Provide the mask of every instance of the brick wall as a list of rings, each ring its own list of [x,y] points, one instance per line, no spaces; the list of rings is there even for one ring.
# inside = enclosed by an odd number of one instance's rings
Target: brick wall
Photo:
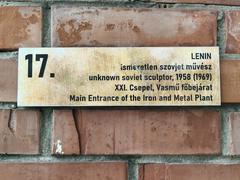
[[[45,180],[149,180],[224,180],[228,179],[239,180],[240,174],[240,50],[240,0],[156,0],[142,1],[114,0],[104,1],[84,0],[80,1],[74,0],[49,0],[15,1],[5,2],[0,2],[0,155],[0,179],[9,180],[28,180],[32,179]],[[38,108],[20,109],[16,107],[17,81],[17,51],[19,47],[69,47],[92,46],[220,46],[222,107],[176,107],[100,108]]]

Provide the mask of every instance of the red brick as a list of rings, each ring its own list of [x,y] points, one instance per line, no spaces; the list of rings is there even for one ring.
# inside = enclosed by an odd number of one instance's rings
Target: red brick
[[[227,53],[231,53],[235,54],[236,53],[240,53],[240,11],[238,10],[234,10],[236,11],[229,11],[225,12],[225,18],[226,34],[225,38],[226,43],[226,47],[225,52]]]
[[[150,1],[160,2],[175,3],[191,3],[206,4],[215,4],[230,5],[240,5],[240,1],[238,0],[152,0]]]
[[[0,179],[7,180],[28,180],[32,179],[43,180],[80,180],[78,179],[85,180],[127,180],[127,164],[121,163],[110,162],[108,163],[51,163],[0,163]]]
[[[240,113],[238,112],[231,112],[229,115],[228,123],[229,123],[230,140],[229,145],[229,154],[234,155],[239,155],[240,153]]]
[[[6,109],[4,110],[0,110],[0,153],[5,154],[38,154],[39,152],[39,133],[40,129],[39,125],[40,121],[40,112],[36,110],[14,110]]]
[[[221,68],[220,66],[221,72],[221,99],[222,103],[239,103],[240,101],[240,61],[238,60],[221,60]]]
[[[0,42],[0,50],[12,50],[16,49],[20,47],[30,47],[41,46],[41,38],[42,18],[41,7],[13,7],[7,6],[9,7],[0,7]]]
[[[75,7],[71,6],[67,7],[57,6],[52,7],[52,46],[211,46],[216,44],[217,15],[217,11],[199,10],[171,10],[152,8],[145,9],[141,8],[136,9],[134,8],[103,8]]]
[[[17,61],[14,59],[0,59],[0,102],[16,102],[17,90]]]
[[[78,132],[75,123],[72,111],[70,110],[54,110],[53,114],[53,118],[54,122],[53,125],[53,133],[52,152],[54,154],[79,154],[80,152],[80,141],[78,137]]]
[[[81,154],[216,154],[220,153],[220,115],[218,112],[210,111],[169,111],[147,110],[78,110],[75,115],[80,136],[81,150]],[[74,145],[69,142],[65,141],[62,147]],[[54,134],[62,132],[62,128],[55,129]],[[65,131],[63,136],[69,136],[73,132]],[[73,120],[70,116],[69,119]]]
[[[143,171],[143,180],[166,180],[164,179],[179,180],[228,180],[226,179],[233,180],[239,180],[240,174],[240,165],[238,164],[233,165],[233,164],[226,165],[218,164],[146,164],[148,165],[144,165]]]

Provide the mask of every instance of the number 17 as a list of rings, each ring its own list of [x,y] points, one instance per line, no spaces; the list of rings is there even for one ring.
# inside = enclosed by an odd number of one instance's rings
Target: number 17
[[[40,61],[42,58],[42,62],[38,77],[41,78],[45,75],[44,74],[48,58],[48,54],[36,54],[36,61]],[[25,56],[25,60],[29,61],[28,62],[28,77],[31,78],[32,78],[33,74],[33,55],[31,54],[29,54]]]

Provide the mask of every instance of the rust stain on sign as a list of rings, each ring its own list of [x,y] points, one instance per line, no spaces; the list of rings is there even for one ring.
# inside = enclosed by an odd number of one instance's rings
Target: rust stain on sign
[[[21,106],[150,106],[170,106],[180,105],[184,106],[195,105],[220,105],[220,80],[219,57],[219,49],[216,47],[134,47],[111,48],[104,47],[100,48],[21,48],[19,52],[18,89],[18,105]]]

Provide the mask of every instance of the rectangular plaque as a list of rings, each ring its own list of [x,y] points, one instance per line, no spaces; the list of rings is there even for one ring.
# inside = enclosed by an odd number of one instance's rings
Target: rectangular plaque
[[[220,82],[219,51],[219,47],[110,47],[90,48],[85,47],[81,48],[20,48],[19,52],[18,67],[18,106],[192,106],[221,105],[220,92]]]

